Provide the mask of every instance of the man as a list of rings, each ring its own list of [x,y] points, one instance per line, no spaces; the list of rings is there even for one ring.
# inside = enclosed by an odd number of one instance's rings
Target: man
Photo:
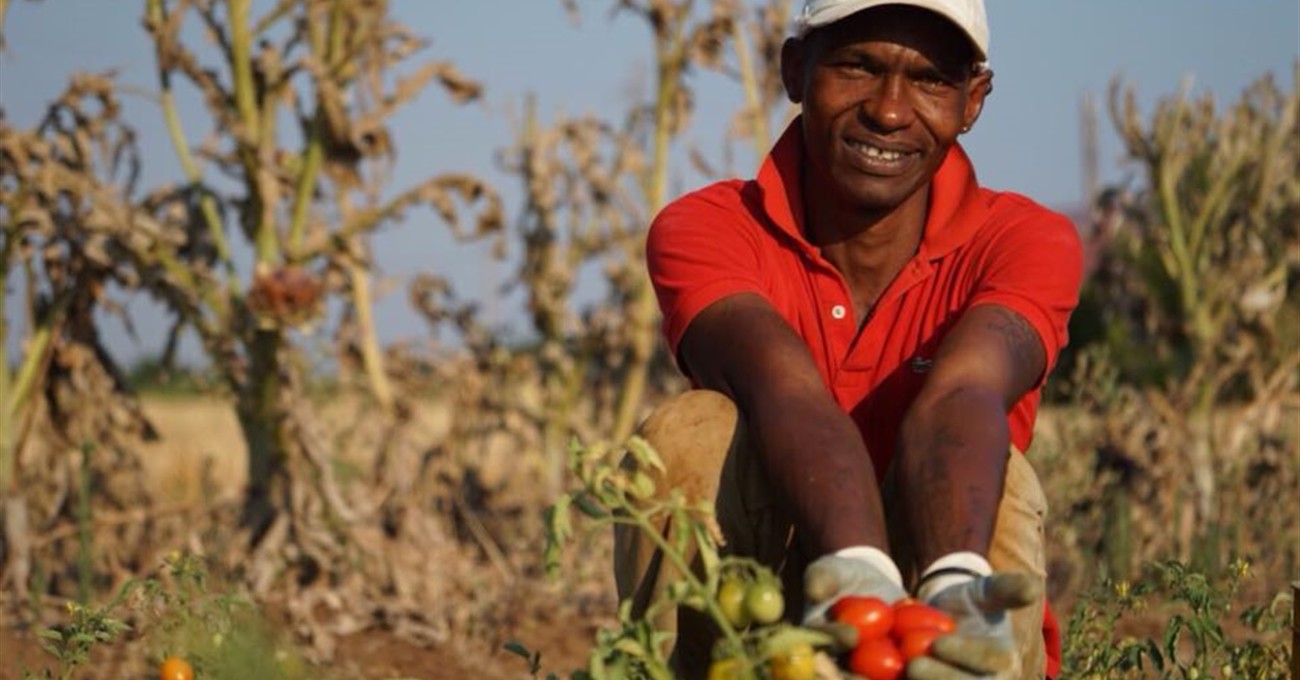
[[[641,430],[666,461],[666,482],[699,497],[714,497],[727,550],[754,557],[780,571],[807,624],[823,622],[828,605],[848,594],[866,594],[894,602],[910,593],[953,614],[959,631],[936,642],[930,656],[909,663],[909,678],[1042,677],[1058,671],[1059,649],[1050,612],[1044,615],[1043,497],[1036,476],[1021,453],[1029,447],[1040,389],[1065,339],[1081,276],[1081,245],[1070,221],[1020,196],[981,189],[957,139],[974,125],[992,88],[986,16],[981,0],[808,0],[782,53],[782,76],[788,97],[803,107],[754,180],[718,183],[675,201],[656,218],[648,240],[648,261],[671,349],[697,389],[670,402],[654,413]],[[667,577],[648,542],[621,533],[615,558],[620,594],[641,609]],[[679,610],[674,664],[686,678],[701,675],[707,664],[710,633],[696,612]]]

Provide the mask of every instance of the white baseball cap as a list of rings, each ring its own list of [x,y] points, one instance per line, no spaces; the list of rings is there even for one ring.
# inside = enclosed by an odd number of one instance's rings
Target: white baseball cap
[[[976,50],[978,61],[987,61],[989,38],[988,22],[983,0],[913,0],[901,2],[897,0],[806,0],[802,11],[796,21],[796,32],[801,38],[814,29],[826,26],[866,9],[884,5],[908,5],[929,10],[939,14],[958,26],[968,36]]]

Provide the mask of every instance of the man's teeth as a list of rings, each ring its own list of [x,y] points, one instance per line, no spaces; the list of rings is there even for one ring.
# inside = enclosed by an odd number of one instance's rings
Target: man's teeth
[[[870,158],[888,161],[894,161],[899,159],[904,155],[900,152],[882,149],[866,143],[852,142],[853,146],[864,153]]]

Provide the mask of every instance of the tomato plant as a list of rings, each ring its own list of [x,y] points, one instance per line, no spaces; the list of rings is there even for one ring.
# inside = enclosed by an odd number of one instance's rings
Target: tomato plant
[[[832,618],[841,623],[853,626],[858,632],[858,639],[861,641],[885,636],[889,634],[894,624],[893,611],[889,604],[878,598],[862,596],[847,596],[837,601],[831,608]]]
[[[904,659],[898,648],[888,636],[862,641],[849,655],[849,669],[867,680],[894,680],[902,675],[904,668]]]
[[[161,664],[160,671],[160,680],[194,680],[194,673],[189,663],[178,657],[169,657]]]

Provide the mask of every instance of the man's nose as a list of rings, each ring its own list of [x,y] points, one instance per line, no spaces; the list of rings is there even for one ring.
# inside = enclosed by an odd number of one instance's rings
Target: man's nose
[[[895,131],[907,127],[912,121],[913,113],[904,76],[899,75],[892,75],[880,79],[874,88],[870,91],[860,107],[860,114],[864,123],[871,129],[884,133]]]

